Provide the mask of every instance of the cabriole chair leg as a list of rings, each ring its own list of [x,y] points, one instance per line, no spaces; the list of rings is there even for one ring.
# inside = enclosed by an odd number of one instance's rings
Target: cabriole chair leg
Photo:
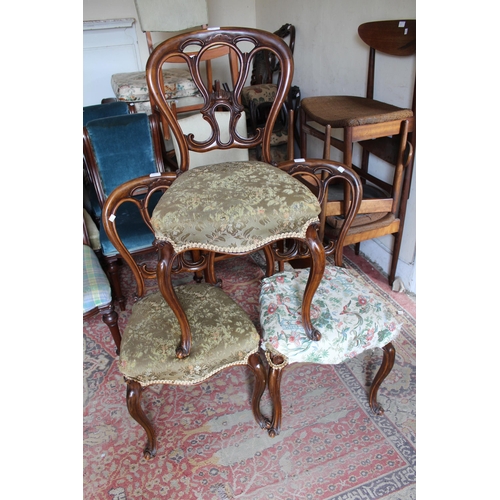
[[[153,426],[145,414],[140,404],[143,390],[142,386],[137,382],[132,380],[126,380],[127,384],[127,397],[126,395],[128,411],[131,417],[143,427],[147,435],[147,444],[144,450],[144,458],[147,460],[154,458],[157,452],[156,435]]]
[[[373,412],[377,415],[382,415],[384,411],[381,405],[377,401],[377,396],[380,385],[388,375],[392,369],[394,364],[396,351],[392,343],[389,343],[383,347],[383,358],[381,366],[378,371],[371,386],[369,394],[369,404]]]
[[[260,355],[258,353],[254,353],[249,356],[248,363],[254,374],[254,388],[252,396],[252,411],[255,419],[262,429],[267,428],[269,424],[269,420],[262,415],[260,408],[261,399],[267,384],[267,374]]]

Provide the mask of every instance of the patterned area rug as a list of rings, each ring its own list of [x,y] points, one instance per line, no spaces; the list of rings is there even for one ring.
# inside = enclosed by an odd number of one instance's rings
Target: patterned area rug
[[[253,376],[247,367],[233,367],[194,387],[150,387],[144,392],[143,406],[158,432],[158,455],[148,462],[141,456],[146,440],[144,431],[128,414],[125,401],[125,383],[117,368],[114,344],[99,316],[83,322],[84,365],[83,456],[83,487],[85,500],[180,499],[220,500],[225,499],[287,499],[343,500],[366,499],[407,500],[416,498],[415,409],[416,390],[415,315],[413,306],[404,307],[407,297],[398,297],[349,258],[344,261],[374,289],[385,296],[405,326],[395,345],[397,352],[395,366],[379,391],[379,400],[385,409],[384,416],[374,416],[368,407],[367,388],[380,364],[381,352],[373,352],[336,366],[297,364],[287,367],[282,378],[283,419],[281,434],[271,439],[253,420],[250,403]],[[222,279],[223,288],[243,306],[257,326],[259,280],[263,275],[261,255],[254,258],[247,256],[230,259],[217,264],[217,276]],[[124,287],[131,298],[134,288],[133,277],[125,265],[122,272]],[[129,299],[126,311],[120,313],[120,327],[124,328],[133,302]],[[270,405],[265,396],[262,407],[269,415]],[[191,274],[178,277],[179,282],[192,280]]]

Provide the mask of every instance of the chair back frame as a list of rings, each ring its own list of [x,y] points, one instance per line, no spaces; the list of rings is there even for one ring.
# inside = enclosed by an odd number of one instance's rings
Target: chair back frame
[[[390,55],[397,56],[408,56],[416,54],[416,19],[403,20],[377,21],[361,24],[358,28],[358,33],[361,39],[370,47],[369,54],[367,85],[366,97],[372,99],[374,94],[375,68],[375,56],[377,51]]]
[[[276,35],[265,31],[249,28],[221,28],[216,31],[204,30],[179,35],[165,41],[155,48],[147,62],[146,73],[152,107],[158,110],[176,138],[180,148],[179,171],[186,171],[189,167],[189,151],[204,152],[216,149],[245,148],[249,149],[262,146],[262,157],[264,162],[271,163],[270,146],[272,131],[291,84],[293,69],[293,57],[287,44]],[[247,138],[241,137],[236,130],[237,123],[244,108],[241,99],[241,92],[247,80],[254,56],[262,50],[268,50],[275,55],[281,69],[281,76],[278,86],[276,98],[271,109],[267,123],[262,128],[258,128],[254,136]],[[200,111],[205,119],[210,125],[213,134],[206,140],[197,142],[192,136],[185,136],[163,92],[163,75],[161,69],[166,62],[181,58],[186,63],[197,86],[204,100],[204,106]],[[222,89],[220,83],[216,81],[212,92],[201,76],[200,65],[207,51],[217,47],[227,47],[238,61],[238,74],[233,90]],[[214,113],[222,110],[230,113],[228,141],[221,141],[221,132]],[[199,46],[199,52],[188,54],[187,47]],[[253,46],[249,52],[245,51],[249,43]]]

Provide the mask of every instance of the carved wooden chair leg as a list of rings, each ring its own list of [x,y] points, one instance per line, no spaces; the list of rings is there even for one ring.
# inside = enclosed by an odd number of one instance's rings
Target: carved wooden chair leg
[[[267,373],[259,353],[254,353],[249,356],[248,363],[254,374],[254,388],[252,396],[252,411],[255,419],[261,428],[267,428],[269,424],[269,420],[262,415],[260,408],[261,399],[267,384]]]
[[[266,263],[266,276],[271,276],[274,274],[276,265],[276,261],[270,245],[268,245],[263,248],[264,255],[265,253]]]
[[[126,307],[126,299],[122,292],[119,276],[119,268],[117,259],[112,261],[108,261],[106,267],[105,265],[105,270],[110,282],[113,297],[118,303],[121,311],[124,311]]]
[[[325,268],[326,260],[323,246],[320,241],[315,226],[309,226],[306,235],[306,242],[309,248],[311,259],[311,265],[309,275],[302,302],[302,320],[306,335],[309,339],[317,341],[321,339],[321,334],[318,330],[314,328],[311,322],[310,311],[313,297],[322,279]]]
[[[369,394],[369,403],[372,410],[376,415],[382,415],[384,411],[381,405],[377,401],[377,396],[380,385],[388,375],[392,369],[394,364],[396,351],[392,343],[389,343],[383,347],[383,358],[381,366],[378,371],[371,386]]]
[[[152,424],[146,416],[141,406],[141,400],[143,388],[138,382],[126,379],[127,383],[127,397],[126,395],[128,411],[131,417],[143,427],[147,435],[147,444],[144,450],[144,458],[147,460],[154,458],[157,452],[156,437]]]
[[[174,289],[171,278],[172,274],[172,269],[175,259],[175,251],[170,243],[160,240],[157,244],[159,255],[157,267],[158,285],[161,293],[165,300],[176,316],[181,328],[181,338],[186,340],[180,343],[176,350],[176,354],[177,358],[182,359],[189,355],[191,346],[191,331],[188,319],[179,301]]]
[[[282,414],[282,408],[280,390],[281,379],[283,370],[287,363],[286,359],[281,354],[273,354],[266,350],[266,355],[269,365],[268,387],[273,409],[271,422],[268,425],[268,433],[270,437],[274,437],[280,433]]]
[[[119,355],[120,353],[121,336],[120,331],[118,327],[118,315],[114,309],[112,304],[100,310],[103,315],[103,322],[107,325],[109,329],[113,339],[117,347],[116,354]]]

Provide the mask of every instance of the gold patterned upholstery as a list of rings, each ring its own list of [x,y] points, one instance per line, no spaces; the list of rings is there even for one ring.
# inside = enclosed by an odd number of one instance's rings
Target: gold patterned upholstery
[[[235,365],[246,365],[250,355],[259,349],[259,335],[254,325],[238,304],[237,304],[219,288],[204,283],[183,285],[176,288],[176,292],[191,324],[195,340],[189,358],[179,359],[174,355],[181,335],[179,324],[173,312],[168,306],[160,293],[148,295],[134,305],[132,314],[123,334],[120,354],[119,369],[127,379],[134,380],[145,386],[156,384],[190,385],[199,383],[227,367]]]
[[[196,248],[222,252],[241,253],[250,251],[282,238],[304,238],[308,226],[317,221],[321,210],[316,196],[298,180],[277,168],[262,162],[230,162],[196,168],[180,175],[162,197],[153,211],[152,220],[156,239],[170,242],[178,254],[186,249]]]

